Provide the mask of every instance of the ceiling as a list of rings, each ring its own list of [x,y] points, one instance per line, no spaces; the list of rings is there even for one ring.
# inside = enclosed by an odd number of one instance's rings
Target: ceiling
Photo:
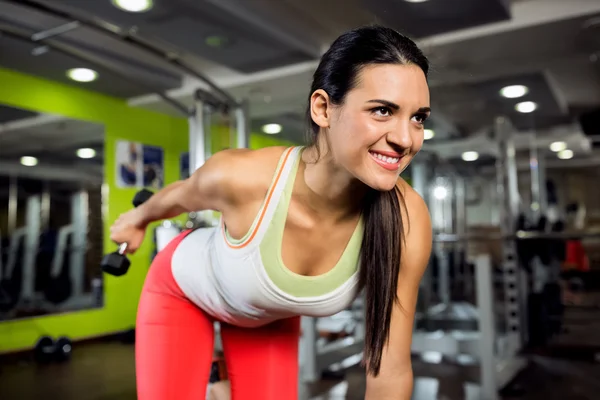
[[[22,177],[36,178],[45,180],[78,181],[101,183],[103,178],[104,142],[104,129],[102,125],[85,121],[66,119],[60,116],[45,114],[41,114],[0,104],[0,176],[16,175]],[[92,148],[95,152],[95,157],[87,159],[82,159],[76,155],[79,148]],[[22,165],[20,161],[23,156],[36,157],[38,169]]]
[[[208,88],[196,76],[166,60],[164,54],[207,77],[237,99],[249,99],[252,128],[257,131],[265,123],[279,122],[283,127],[282,137],[300,143],[304,137],[304,112],[312,75],[320,56],[335,37],[353,27],[373,23],[389,25],[414,38],[431,60],[430,84],[433,112],[428,128],[434,129],[436,137],[426,143],[425,148],[452,159],[475,142],[482,148],[491,146],[489,131],[496,115],[508,115],[516,129],[526,136],[533,131],[545,147],[549,138],[565,138],[578,143],[585,138],[578,123],[580,115],[600,108],[600,2],[595,0],[431,0],[420,3],[392,0],[155,0],[149,12],[131,13],[115,8],[110,0],[0,0],[0,67],[13,69],[127,99],[131,105],[176,115],[183,115],[157,94],[165,94],[185,107],[193,105],[193,93],[198,88]],[[99,80],[87,83],[74,83],[64,74],[68,68],[84,66],[98,70]],[[529,93],[521,99],[504,99],[498,93],[504,85],[523,84],[529,87]],[[524,100],[538,102],[539,108],[529,115],[515,112],[515,103]],[[63,27],[60,34],[32,43],[32,34]],[[153,44],[153,51],[142,50],[134,41]],[[85,21],[95,21],[109,31],[86,26]],[[74,17],[82,23],[73,30]],[[0,108],[0,123],[5,118]]]

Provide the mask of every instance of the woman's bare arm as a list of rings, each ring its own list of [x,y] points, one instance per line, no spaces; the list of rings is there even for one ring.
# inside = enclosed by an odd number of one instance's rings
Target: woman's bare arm
[[[412,394],[413,386],[413,378],[411,358],[411,346],[415,311],[420,282],[429,260],[432,246],[432,228],[428,209],[424,201],[412,188],[402,181],[399,185],[405,199],[406,209],[402,211],[405,235],[405,240],[402,244],[402,258],[398,281],[397,293],[399,302],[395,305],[392,312],[389,341],[382,356],[380,373],[377,377],[367,376],[367,383],[366,400],[409,400]]]
[[[245,150],[227,150],[217,153],[208,159],[205,164],[194,172],[188,179],[172,183],[156,193],[147,201],[136,209],[139,217],[139,226],[145,226],[152,222],[175,217],[181,214],[194,211],[213,210],[222,212],[229,206],[235,202],[235,195],[240,192],[235,188],[236,182],[240,181],[240,172],[248,162],[247,153],[252,151]]]

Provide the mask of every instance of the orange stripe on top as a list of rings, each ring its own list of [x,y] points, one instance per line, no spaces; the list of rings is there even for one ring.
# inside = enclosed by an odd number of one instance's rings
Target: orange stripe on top
[[[251,234],[244,242],[237,244],[232,244],[227,238],[225,233],[225,229],[224,220],[222,220],[222,225],[223,227],[222,232],[224,236],[225,241],[230,248],[236,249],[240,249],[248,245],[256,235],[261,224],[276,187],[280,179],[282,173],[287,163],[289,157],[294,148],[293,146],[287,150],[283,161],[278,171],[274,181],[271,186],[267,195],[266,200],[261,210],[259,218]]]

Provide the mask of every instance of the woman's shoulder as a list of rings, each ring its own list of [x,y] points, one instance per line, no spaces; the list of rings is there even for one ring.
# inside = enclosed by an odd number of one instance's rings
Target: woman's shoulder
[[[290,147],[278,146],[272,146],[259,149],[231,149],[223,150],[215,154],[211,157],[213,162],[223,169],[228,171],[230,176],[238,176],[242,178],[246,181],[269,175],[269,180],[274,172],[284,151]]]
[[[220,180],[221,184],[227,186],[229,192],[239,198],[245,198],[257,196],[263,196],[270,185],[279,161],[285,150],[289,148],[284,146],[274,146],[258,149],[228,149],[215,153],[209,160],[213,166],[212,170],[219,170]]]
[[[401,197],[400,203],[402,216],[404,221],[408,221],[406,228],[411,224],[417,224],[422,229],[431,230],[431,224],[429,210],[425,201],[422,197],[410,184],[400,177],[398,180],[397,184]]]
[[[402,273],[408,273],[420,278],[426,266],[430,256],[432,247],[432,226],[429,211],[426,203],[419,193],[407,183],[404,179],[400,178],[397,184],[402,195],[401,202],[404,234],[403,241],[406,251],[403,258],[404,265],[409,268],[401,268]]]

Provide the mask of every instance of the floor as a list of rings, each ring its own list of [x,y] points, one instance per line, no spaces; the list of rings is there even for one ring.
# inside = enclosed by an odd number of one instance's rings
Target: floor
[[[75,345],[73,358],[70,362],[58,365],[42,366],[27,362],[0,365],[0,399],[7,400],[59,399],[64,400],[136,400],[134,373],[133,346],[115,342],[80,345]],[[555,340],[553,346],[530,356],[529,365],[500,398],[506,400],[526,399],[535,400],[598,400],[600,391],[600,307],[570,307],[565,316],[566,326],[565,333]],[[476,366],[460,366],[439,362],[425,362],[419,359],[414,361],[415,382],[413,400],[480,400],[477,382],[478,371]],[[347,370],[344,379],[328,379],[303,388],[308,400],[353,400],[364,399],[365,381],[363,371],[359,368]],[[589,351],[592,347],[599,351]]]
[[[132,346],[118,343],[91,344],[75,350],[74,357],[68,364],[41,366],[25,362],[20,364],[3,366],[0,371],[0,399],[9,400],[59,399],[64,400],[136,400]],[[586,400],[597,400],[600,389],[600,365],[582,361],[564,361],[542,356],[533,356],[530,365],[521,375],[512,386],[514,393],[505,395],[501,399]],[[479,400],[476,367],[467,368],[441,364],[431,364],[415,361],[415,382],[413,400]],[[346,372],[345,379],[324,380],[304,389],[311,400],[361,400],[365,383],[362,369],[356,368]]]

